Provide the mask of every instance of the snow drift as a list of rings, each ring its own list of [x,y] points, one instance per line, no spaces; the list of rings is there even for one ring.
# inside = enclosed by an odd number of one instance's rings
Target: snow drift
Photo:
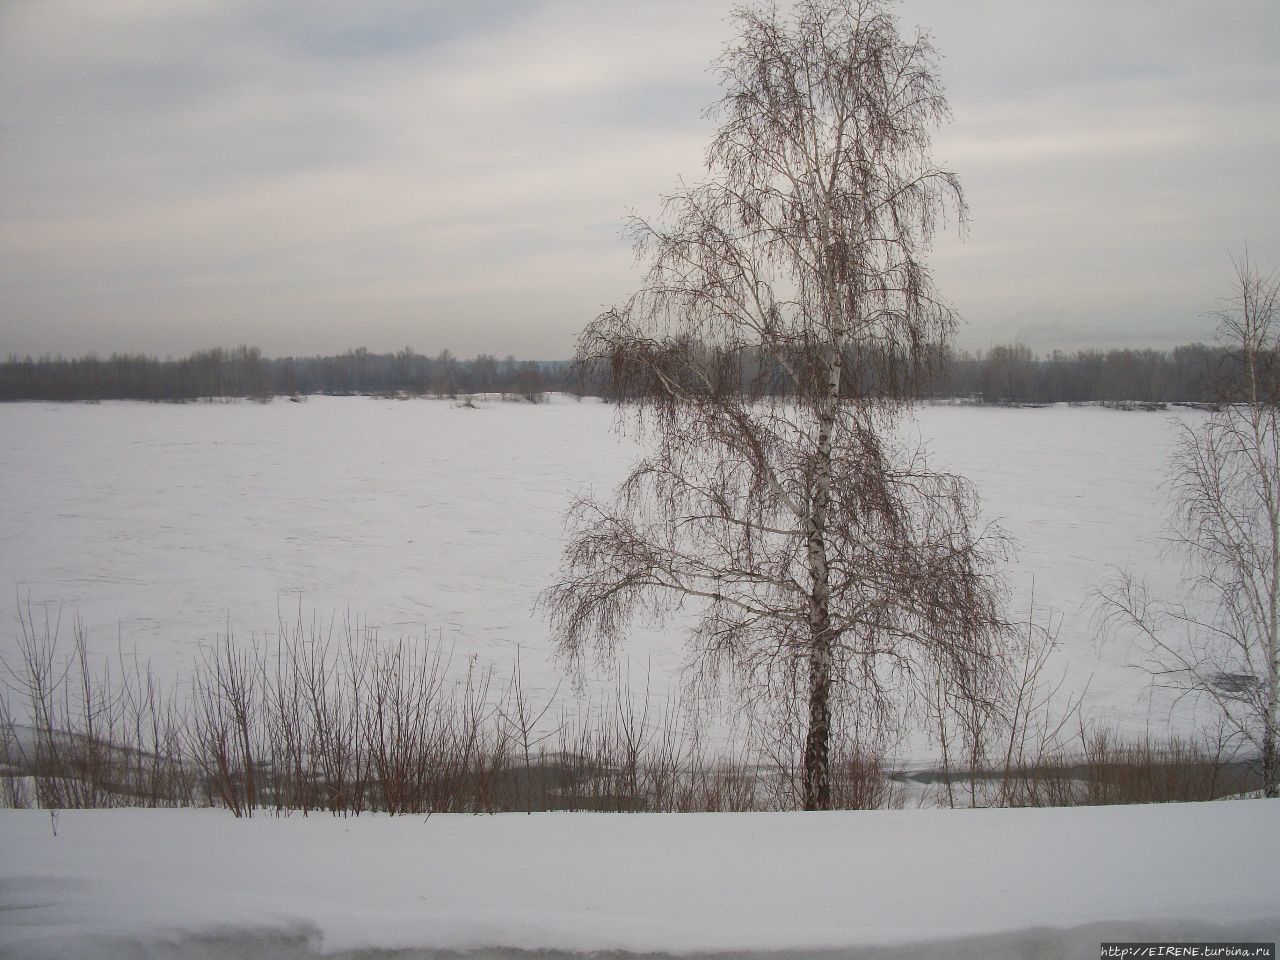
[[[398,956],[553,957],[582,952],[829,957],[1000,956],[1096,956],[1101,940],[1275,940],[1280,930],[1280,800],[1146,806],[1021,810],[940,810],[734,815],[544,815],[235,819],[218,810],[64,811],[53,821],[48,811],[4,811],[1,815],[0,956],[33,958]]]

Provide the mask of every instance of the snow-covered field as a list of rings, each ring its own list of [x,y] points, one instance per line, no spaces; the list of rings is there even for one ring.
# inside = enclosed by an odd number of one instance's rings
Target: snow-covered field
[[[561,957],[568,951],[623,951],[677,954],[822,958],[1097,958],[1101,941],[1275,941],[1280,933],[1280,801],[1034,810],[923,810],[817,814],[537,815],[256,819],[238,822],[221,810],[68,811],[59,815],[55,838],[47,812],[0,811],[0,956],[36,960],[146,958],[460,957]]]
[[[5,594],[0,656],[14,657],[18,603],[30,599],[36,618],[61,616],[64,639],[73,614],[82,618],[99,655],[136,647],[163,676],[181,676],[201,645],[230,630],[241,638],[274,636],[277,620],[358,618],[378,626],[383,636],[426,636],[506,672],[520,645],[526,685],[534,695],[551,692],[559,675],[545,623],[532,606],[555,575],[562,541],[562,514],[576,492],[611,490],[634,458],[634,444],[613,432],[614,409],[558,396],[543,406],[488,401],[473,411],[444,401],[314,397],[304,402],[154,405],[146,403],[0,405],[0,545],[0,587]],[[1025,612],[1033,590],[1040,620],[1059,616],[1066,689],[1090,688],[1086,710],[1130,731],[1164,727],[1169,717],[1144,701],[1145,675],[1127,668],[1128,649],[1097,646],[1087,601],[1118,567],[1131,567],[1165,597],[1177,593],[1178,563],[1160,556],[1165,507],[1158,489],[1176,420],[1200,413],[1122,413],[1095,408],[995,409],[938,406],[919,409],[917,430],[930,441],[935,463],[964,473],[977,484],[989,515],[1000,518],[1022,547],[1008,574],[1018,609]],[[682,657],[679,623],[636,628],[624,654],[635,672],[649,669],[657,696],[676,681]]]

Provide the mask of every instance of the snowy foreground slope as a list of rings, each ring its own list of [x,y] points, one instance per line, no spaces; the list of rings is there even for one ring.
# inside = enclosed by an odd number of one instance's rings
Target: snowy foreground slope
[[[220,810],[61,812],[54,837],[48,812],[0,810],[0,957],[313,957],[557,957],[600,950],[679,955],[811,957],[1097,957],[1101,940],[1276,940],[1280,933],[1280,801],[1251,800],[1203,804],[1026,810],[948,810],[732,815],[536,815],[258,819],[238,822]]]

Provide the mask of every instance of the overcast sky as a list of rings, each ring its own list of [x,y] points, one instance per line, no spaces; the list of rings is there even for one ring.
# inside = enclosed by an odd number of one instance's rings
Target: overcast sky
[[[731,36],[730,0],[379,0],[279,3],[257,0],[0,0],[0,355],[132,351],[177,355],[212,345],[258,344],[269,355],[328,353],[355,347],[565,358],[581,325],[633,289],[639,274],[619,228],[627,212],[651,213],[680,177],[697,180],[710,130],[701,113],[719,90],[707,65]],[[897,8],[906,29],[923,26],[935,35],[955,121],[936,136],[936,158],[960,174],[974,215],[968,238],[940,237],[931,260],[940,287],[966,319],[958,344],[971,350],[1019,340],[1039,351],[1130,345],[1170,346],[1209,336],[1205,313],[1229,291],[1230,257],[1245,247],[1265,266],[1280,266],[1280,6],[1273,0],[1075,0],[1071,2],[906,0]]]

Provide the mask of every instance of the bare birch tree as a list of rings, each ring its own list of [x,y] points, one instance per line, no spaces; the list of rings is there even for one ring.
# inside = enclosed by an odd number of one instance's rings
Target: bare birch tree
[[[738,36],[718,61],[724,94],[709,112],[720,123],[707,154],[707,178],[666,198],[664,225],[633,217],[629,227],[648,274],[637,293],[591,322],[578,341],[577,360],[607,368],[611,388],[649,441],[649,450],[609,503],[584,498],[573,509],[561,580],[544,595],[563,652],[574,663],[614,647],[635,615],[698,605],[690,646],[693,663],[715,676],[728,671],[750,691],[792,698],[808,718],[803,749],[803,805],[814,810],[831,804],[830,742],[840,710],[855,710],[861,726],[886,722],[939,677],[977,704],[992,698],[992,663],[1004,626],[991,562],[1000,542],[975,531],[976,497],[962,478],[930,471],[918,453],[898,448],[890,428],[957,318],[935,291],[923,259],[938,223],[949,213],[961,224],[966,213],[958,178],[931,160],[930,129],[950,116],[928,36],[902,39],[884,0],[802,0],[788,17],[772,7],[737,9]]]
[[[1173,505],[1172,543],[1188,562],[1187,593],[1196,604],[1159,602],[1149,596],[1141,584],[1128,575],[1102,594],[1103,613],[1113,625],[1138,636],[1155,683],[1213,704],[1236,743],[1253,749],[1260,758],[1265,795],[1277,797],[1277,730],[1280,725],[1280,408],[1280,275],[1264,275],[1246,256],[1235,264],[1235,293],[1216,314],[1218,339],[1230,368],[1220,372],[1224,391],[1219,408],[1200,424],[1183,424],[1171,462],[1170,481]]]

